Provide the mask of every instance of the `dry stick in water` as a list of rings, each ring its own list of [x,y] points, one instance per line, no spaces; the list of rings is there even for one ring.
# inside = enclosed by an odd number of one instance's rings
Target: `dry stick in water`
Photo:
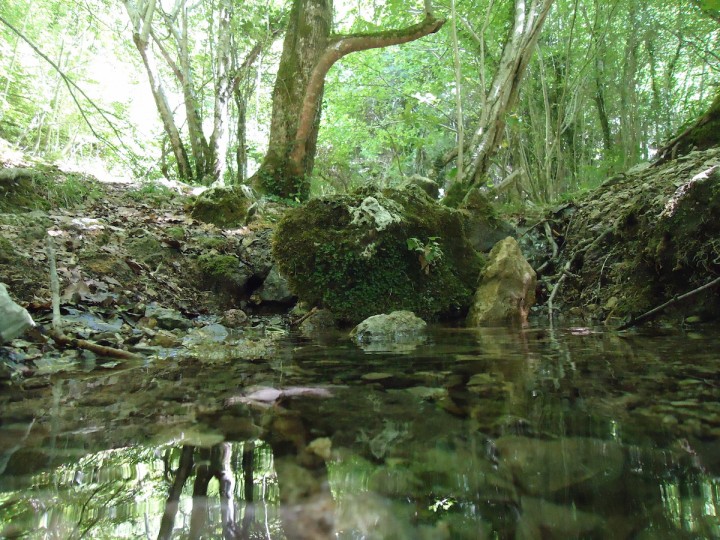
[[[720,276],[702,286],[688,292],[682,295],[675,297],[661,305],[656,307],[649,311],[623,324],[616,329],[618,330],[624,330],[637,325],[643,321],[651,318],[666,308],[685,299],[695,295],[701,292],[720,284]]]
[[[139,359],[143,357],[124,350],[104,346],[84,340],[72,338],[62,333],[62,321],[60,311],[59,279],[57,274],[56,259],[52,236],[48,234],[46,242],[48,260],[49,262],[53,317],[52,318],[52,329],[50,332],[50,336],[58,345],[84,349],[92,352],[101,356],[123,359]]]

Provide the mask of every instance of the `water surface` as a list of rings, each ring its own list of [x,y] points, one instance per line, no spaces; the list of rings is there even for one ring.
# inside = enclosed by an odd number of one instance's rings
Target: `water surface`
[[[257,360],[240,359],[222,343],[198,357],[159,356],[137,364],[109,364],[84,372],[58,373],[28,380],[23,393],[6,388],[0,398],[0,536],[11,538],[374,538],[413,539],[720,538],[720,392],[720,330],[614,333],[584,328],[507,330],[434,328],[425,343],[360,350],[343,335],[328,335],[312,340],[286,335],[273,342],[272,353]]]

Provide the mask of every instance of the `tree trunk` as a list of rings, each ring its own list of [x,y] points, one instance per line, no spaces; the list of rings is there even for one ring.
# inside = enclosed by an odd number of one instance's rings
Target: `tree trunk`
[[[341,58],[353,52],[400,44],[415,40],[437,31],[445,21],[434,18],[428,7],[423,22],[402,29],[378,32],[370,34],[330,35],[333,10],[331,0],[294,0],[284,44],[273,96],[273,108],[268,152],[260,168],[252,181],[261,192],[280,197],[301,200],[307,197],[309,189],[309,177],[313,170],[325,77],[330,68]]]
[[[515,0],[513,26],[510,34],[504,45],[501,58],[476,129],[470,144],[470,160],[466,172],[466,188],[470,188],[483,182],[490,164],[490,161],[503,137],[505,125],[505,115],[512,107],[516,101],[523,76],[533,52],[545,20],[554,0]]]
[[[123,1],[133,26],[133,41],[140,54],[142,60],[145,67],[154,100],[162,121],[165,132],[168,137],[177,165],[179,178],[183,181],[188,182],[192,181],[193,177],[187,154],[178,129],[175,123],[172,112],[164,92],[152,51],[148,45],[152,21],[155,10],[155,0],[143,1],[137,3],[131,0]]]

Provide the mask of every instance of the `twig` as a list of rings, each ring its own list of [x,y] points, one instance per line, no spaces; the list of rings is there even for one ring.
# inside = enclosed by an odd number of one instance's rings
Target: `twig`
[[[694,295],[720,284],[720,276],[708,283],[686,293],[675,297],[661,305],[654,308],[636,318],[634,318],[618,327],[617,330],[624,330],[637,325],[643,321],[653,317],[666,308]]]
[[[545,221],[543,225],[544,225],[544,229],[546,236],[551,244],[552,248],[552,258],[555,259],[558,253],[558,246],[553,237],[552,229],[548,221]]]
[[[585,245],[581,245],[573,254],[561,270],[559,278],[554,287],[548,300],[548,308],[550,321],[553,317],[553,301],[564,279],[569,275],[576,277],[578,277],[568,271],[574,261],[580,254],[588,251],[604,240],[608,235],[612,233],[612,228],[609,228],[604,231],[596,238]]]
[[[295,321],[291,323],[291,326],[295,327],[300,325],[312,315],[318,311],[318,307],[313,307],[310,311]]]
[[[566,263],[561,272],[560,277],[553,288],[553,289],[548,300],[548,306],[549,316],[551,320],[553,316],[553,302],[561,284],[567,276],[567,272],[569,269],[574,258],[574,257]]]
[[[62,320],[60,312],[59,283],[56,264],[56,258],[52,235],[48,233],[46,240],[47,257],[48,257],[50,277],[51,296],[52,308],[52,327],[53,331],[61,333],[62,331]]]

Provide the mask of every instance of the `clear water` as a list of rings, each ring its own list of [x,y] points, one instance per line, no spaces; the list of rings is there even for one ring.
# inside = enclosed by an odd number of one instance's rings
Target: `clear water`
[[[219,345],[200,358],[159,357],[139,365],[113,363],[83,372],[36,377],[21,394],[6,388],[0,396],[0,536],[10,538],[373,538],[413,539],[720,538],[720,333],[717,328],[694,333],[675,331],[620,334],[582,329],[475,330],[435,328],[425,344],[364,352],[339,334],[311,341],[289,336],[278,339],[266,360],[239,359]]]

